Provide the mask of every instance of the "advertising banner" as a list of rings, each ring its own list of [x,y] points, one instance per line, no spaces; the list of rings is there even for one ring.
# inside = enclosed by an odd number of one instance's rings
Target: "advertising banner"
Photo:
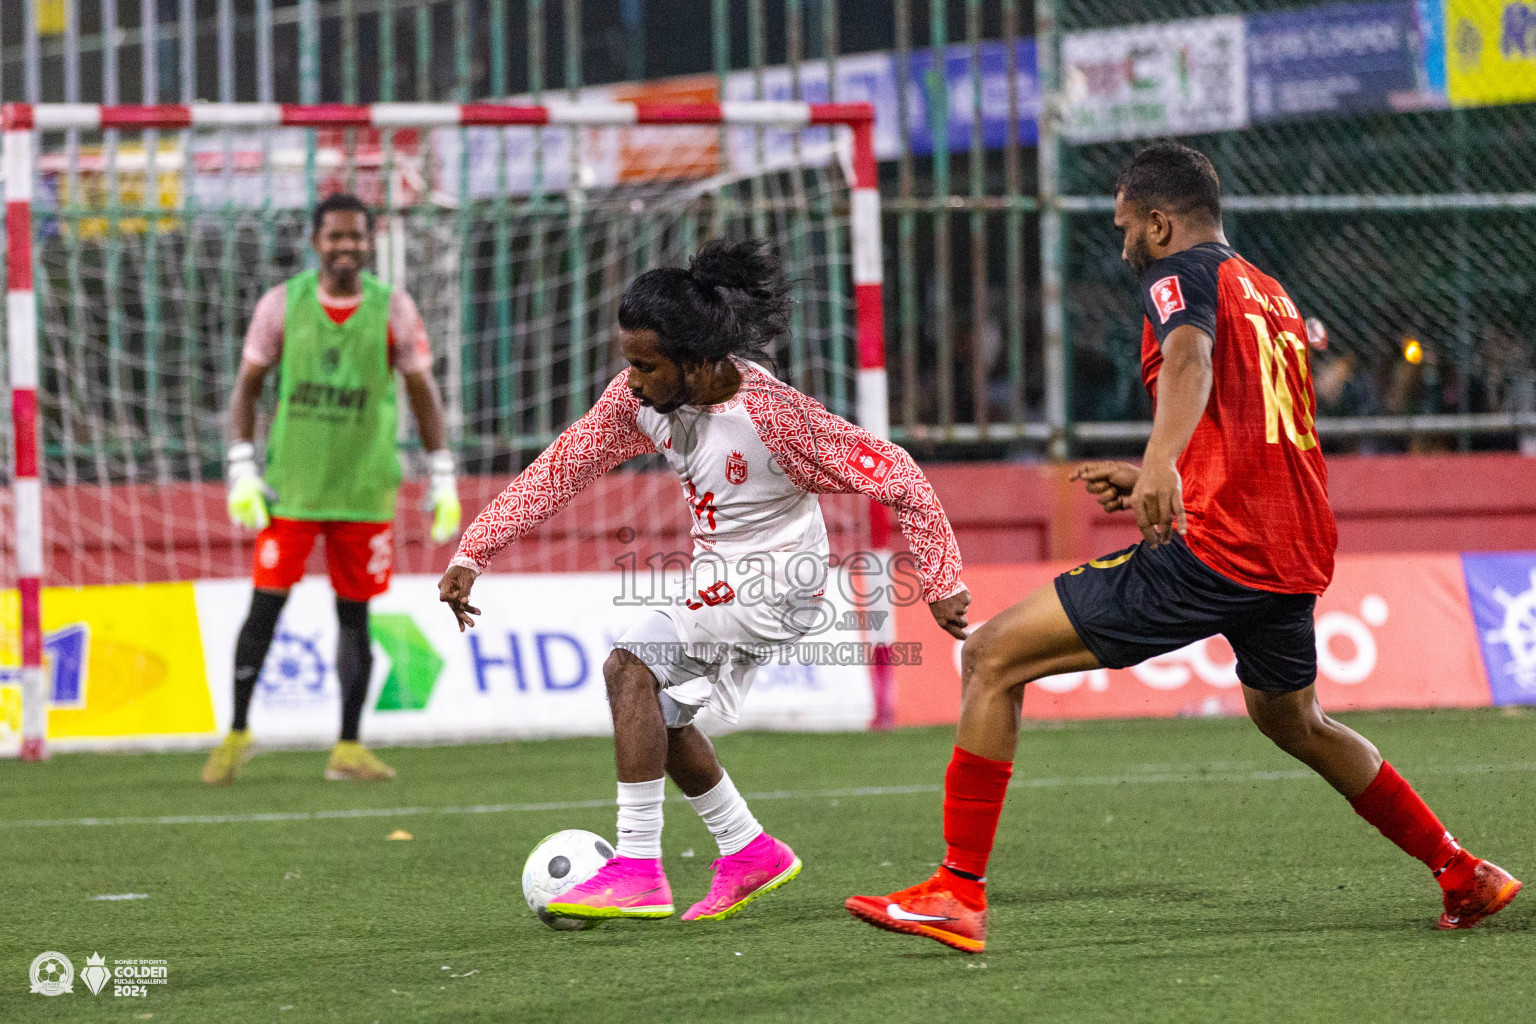
[[[869,102],[875,109],[875,151],[878,160],[891,160],[899,156],[901,146],[899,108],[893,60],[889,53],[868,53],[839,58],[836,64],[836,101],[841,102]],[[732,167],[740,172],[757,166],[758,138],[761,134],[765,166],[786,166],[793,162],[795,139],[798,134],[801,162],[821,165],[834,159],[834,142],[831,130],[810,130],[797,133],[774,130],[735,129],[729,133]],[[796,99],[795,79],[788,67],[775,65],[762,71],[762,96],[757,94],[757,76],[751,71],[734,71],[726,78],[723,99],[730,101],[790,101]],[[799,99],[817,103],[829,101],[832,94],[825,60],[804,61],[799,68]]]
[[[1444,0],[1447,35],[1447,84],[1451,104],[1461,106],[1513,103],[1536,101],[1536,0]]]
[[[1468,606],[1458,555],[1348,555],[1340,558],[1334,582],[1317,606],[1318,694],[1328,710],[1486,706],[1490,694],[1479,663],[1477,635]],[[1029,685],[1022,714],[1031,719],[1139,717],[1244,713],[1232,647],[1218,636],[1126,670],[1101,670],[1051,677]],[[938,629],[923,607],[898,609],[898,636],[921,644],[922,664],[895,669],[898,725],[955,722],[959,709],[959,644]],[[970,619],[974,625],[1005,609],[1070,565],[1021,565],[968,568],[965,579],[974,596]]]
[[[1467,588],[1492,698],[1495,704],[1536,704],[1536,552],[1464,554],[1462,560]]]
[[[215,731],[215,719],[204,672],[204,656],[192,583],[43,589],[44,659],[51,699],[47,738],[60,746],[127,746],[131,741],[159,745],[196,742]],[[7,590],[0,601],[0,748],[13,751],[19,743],[20,717],[18,626],[19,607],[15,590]]]
[[[486,575],[475,584],[474,603],[485,611],[474,629],[460,634],[452,614],[437,599],[436,576],[395,576],[388,592],[371,602],[370,630],[374,641],[374,669],[362,723],[363,741],[378,744],[606,734],[612,731],[601,667],[614,641],[651,608],[618,599],[626,592],[621,573]],[[339,687],[335,670],[336,627],[333,595],[324,577],[307,577],[291,593],[257,686],[249,720],[256,741],[271,745],[319,746],[334,742],[339,725]],[[868,667],[861,664],[802,664],[818,658],[822,649],[806,644],[807,654],[774,660],[760,668],[744,707],[740,727],[809,730],[863,729],[873,713]],[[223,581],[197,584],[197,603],[208,682],[221,728],[229,722],[235,639],[251,599],[249,582]],[[814,639],[821,644],[858,644],[861,633],[835,627]],[[828,587],[835,622],[843,623],[849,606],[836,587]]]
[[[1256,121],[1406,108],[1426,105],[1428,84],[1424,71],[1418,13],[1412,2],[1352,3],[1250,16],[1247,22],[1247,57],[1250,116]]]
[[[1247,124],[1246,23],[1241,16],[1227,16],[1064,34],[1061,47],[1065,99],[1064,132],[1069,140],[1080,143],[1163,135],[1211,132],[1241,128]]]
[[[978,48],[981,94],[982,140],[987,149],[998,149],[1006,146],[1009,99],[1006,43],[982,42]],[[948,102],[947,142],[951,151],[962,152],[970,149],[975,108],[971,48],[967,43],[946,47],[942,71]],[[934,92],[931,76],[935,73],[932,49],[913,51],[909,62],[908,103],[910,122],[909,139],[913,154],[930,155],[934,150],[930,113]],[[1017,136],[1021,145],[1036,145],[1040,100],[1034,39],[1021,39],[1015,43],[1015,87],[1019,123]]]
[[[655,606],[648,589],[615,573],[485,575],[474,592],[484,613],[475,629],[463,634],[436,597],[435,576],[402,575],[370,606],[374,664],[363,720],[364,740],[378,745],[606,734],[611,731],[601,667],[615,640]],[[1328,710],[1536,704],[1536,552],[1340,556],[1334,582],[1317,606],[1318,693]],[[45,664],[51,698],[49,741],[61,749],[148,749],[209,744],[229,726],[235,640],[250,603],[250,582],[231,580],[44,590]],[[874,714],[867,643],[873,624],[852,602],[855,579],[840,569],[829,579],[826,628],[763,665],[744,704],[740,727],[794,730],[865,729]],[[1232,648],[1216,637],[1131,668],[1069,674],[1038,680],[1026,693],[1024,717],[1046,719],[1243,714]],[[326,746],[335,740],[339,720],[334,597],[324,577],[308,577],[293,589],[256,688],[250,723],[258,741],[269,746]],[[896,608],[896,724],[949,724],[958,716],[960,643],[938,629],[922,603]],[[977,565],[966,570],[973,626],[980,625],[1070,565]],[[14,754],[19,744],[20,709],[15,591],[0,599],[0,710],[0,754]],[[706,714],[699,721],[708,730],[726,727]]]

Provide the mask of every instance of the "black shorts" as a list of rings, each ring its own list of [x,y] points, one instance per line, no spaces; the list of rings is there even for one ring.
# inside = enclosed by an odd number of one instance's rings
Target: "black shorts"
[[[1145,543],[1094,560],[1055,577],[1056,592],[1079,637],[1105,668],[1125,668],[1219,633],[1226,637],[1236,653],[1239,680],[1252,689],[1276,693],[1293,692],[1314,683],[1316,672],[1314,617],[1315,595],[1274,593],[1250,588],[1224,577],[1200,561],[1178,537],[1154,549]]]

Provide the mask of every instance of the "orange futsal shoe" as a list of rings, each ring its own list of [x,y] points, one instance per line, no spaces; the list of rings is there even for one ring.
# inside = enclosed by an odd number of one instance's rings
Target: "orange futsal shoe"
[[[1439,919],[1437,927],[1441,929],[1459,929],[1470,928],[1506,907],[1515,897],[1523,886],[1521,881],[1512,877],[1508,872],[1486,860],[1478,860],[1471,880],[1467,887],[1444,891],[1444,912]]]
[[[985,905],[976,910],[965,905],[948,887],[940,871],[931,877],[918,885],[883,896],[854,896],[845,901],[845,908],[856,917],[876,927],[905,934],[925,936],[966,953],[984,952],[988,915]]]

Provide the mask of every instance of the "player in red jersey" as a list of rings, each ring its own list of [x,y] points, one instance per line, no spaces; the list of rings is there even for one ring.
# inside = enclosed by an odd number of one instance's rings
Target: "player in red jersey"
[[[1220,632],[1233,644],[1249,717],[1278,746],[1319,773],[1373,826],[1433,871],[1444,892],[1439,928],[1468,928],[1507,905],[1522,885],[1507,872],[1466,852],[1370,742],[1324,713],[1315,696],[1314,602],[1331,581],[1337,532],[1326,492],[1326,469],[1313,425],[1315,407],[1302,319],[1285,289],[1229,248],[1222,229],[1218,178],[1208,158],[1188,147],[1164,142],[1138,153],[1116,182],[1115,224],[1124,232],[1123,257],[1140,276],[1144,311],[1143,372],[1155,405],[1154,427],[1141,464],[1090,462],[1074,472],[1107,511],[1131,510],[1145,539],[1139,545],[1074,568],[977,629],[963,645],[962,705],[955,747],[945,782],[943,863],[929,880],[886,896],[853,896],[845,904],[855,916],[884,929],[926,936],[973,954],[984,949],[987,924],[985,873],[1012,768],[1025,683],[1053,674],[1132,665]]]

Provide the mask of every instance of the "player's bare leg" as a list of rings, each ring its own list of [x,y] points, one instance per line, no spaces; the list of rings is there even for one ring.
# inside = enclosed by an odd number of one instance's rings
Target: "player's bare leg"
[[[694,725],[690,724],[682,727],[667,729],[666,773],[679,787],[687,798],[701,797],[721,782],[725,774],[708,737]]]
[[[1314,685],[1291,693],[1270,693],[1243,686],[1249,714],[1257,727],[1283,750],[1313,769],[1349,800],[1354,809],[1405,852],[1427,864],[1442,887],[1444,909],[1437,926],[1443,929],[1468,928],[1509,905],[1523,884],[1501,868],[1464,851],[1422,799],[1365,738],[1325,714],[1317,700]]]
[[[709,828],[719,847],[720,856],[712,865],[714,873],[710,893],[684,913],[683,920],[720,920],[741,911],[746,905],[793,879],[801,870],[801,861],[787,844],[768,834],[759,824],[717,758],[711,741],[695,725],[668,728],[667,772]]]
[[[1380,772],[1384,760],[1376,748],[1362,736],[1325,714],[1317,700],[1314,685],[1291,693],[1272,693],[1242,686],[1249,717],[1262,733],[1284,751],[1313,769],[1347,799],[1362,794]]]
[[[1045,585],[975,630],[961,649],[962,704],[955,749],[945,780],[944,823],[946,855],[937,873],[918,885],[880,897],[856,896],[844,902],[847,909],[862,920],[887,930],[925,936],[965,952],[980,953],[985,947],[987,920],[985,873],[1012,768],[1018,737],[1018,722],[1026,683],[1048,675],[1096,668],[1100,664],[1082,642],[1064,610],[1053,585]]]
[[[963,645],[961,671],[962,701],[955,745],[975,755],[999,761],[1012,761],[1017,747],[1019,717],[1026,683],[1049,675],[1098,668],[1098,662],[1082,642],[1068,618],[1053,585],[1044,585],[975,630]]]
[[[674,912],[670,887],[662,868],[660,844],[668,741],[654,673],[638,658],[626,650],[612,650],[603,667],[613,725],[618,783],[618,816],[616,854],[597,874],[547,906],[552,915],[581,919],[622,918],[650,919],[668,917]]]
[[[667,733],[658,698],[658,683],[650,668],[628,651],[613,650],[605,661],[603,671],[614,729],[616,766],[619,782],[627,784],[654,782],[659,785],[665,773],[668,746]]]

